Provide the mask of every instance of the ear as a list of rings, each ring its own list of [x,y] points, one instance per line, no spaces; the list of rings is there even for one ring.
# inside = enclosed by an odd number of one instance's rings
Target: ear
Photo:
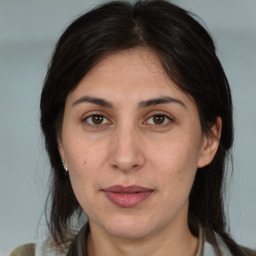
[[[65,156],[63,148],[62,140],[60,136],[58,134],[57,139],[57,141],[59,153],[62,160],[65,162]]]
[[[198,168],[201,168],[211,163],[218,149],[220,137],[221,135],[222,125],[222,121],[221,117],[217,116],[216,121],[208,133],[203,135],[203,137],[200,154],[198,161]]]

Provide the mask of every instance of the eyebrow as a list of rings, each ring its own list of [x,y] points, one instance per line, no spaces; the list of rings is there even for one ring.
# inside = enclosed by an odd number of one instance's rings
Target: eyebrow
[[[77,104],[89,102],[90,103],[104,107],[113,108],[113,104],[106,100],[101,98],[97,98],[88,96],[84,96],[80,98],[73,103],[72,106],[79,105]]]
[[[139,103],[138,107],[140,108],[144,108],[161,104],[174,103],[178,104],[186,108],[186,106],[183,101],[179,100],[179,99],[167,96],[163,96],[163,97],[154,98],[143,101]],[[98,105],[103,107],[114,108],[113,104],[105,99],[87,96],[84,96],[80,98],[73,103],[72,106],[78,105],[79,104],[88,102],[93,104]]]
[[[164,97],[155,98],[144,101],[143,101],[139,104],[139,108],[143,108],[151,106],[154,106],[160,104],[175,103],[179,104],[185,108],[186,108],[186,106],[184,102],[178,99],[172,97],[166,96],[162,96]]]

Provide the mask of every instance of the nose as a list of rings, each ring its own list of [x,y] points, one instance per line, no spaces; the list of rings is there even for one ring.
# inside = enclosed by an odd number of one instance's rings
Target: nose
[[[111,140],[111,150],[110,163],[113,168],[120,171],[125,172],[129,172],[133,170],[138,170],[142,168],[145,162],[145,157],[144,157],[142,141],[138,133],[134,127],[126,127],[128,126],[122,128],[116,129]]]

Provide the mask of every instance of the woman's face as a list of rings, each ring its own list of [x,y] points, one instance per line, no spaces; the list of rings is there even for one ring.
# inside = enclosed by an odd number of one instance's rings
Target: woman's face
[[[68,95],[66,102],[62,129],[59,140],[59,148],[61,156],[68,168],[73,189],[78,201],[88,216],[91,228],[95,228],[115,237],[130,238],[142,238],[162,232],[168,232],[174,228],[187,228],[188,199],[197,169],[210,163],[217,149],[218,143],[214,136],[208,137],[202,133],[197,108],[192,99],[178,88],[165,74],[157,57],[150,51],[146,49],[134,49],[115,53],[103,60],[86,75],[75,90]]]

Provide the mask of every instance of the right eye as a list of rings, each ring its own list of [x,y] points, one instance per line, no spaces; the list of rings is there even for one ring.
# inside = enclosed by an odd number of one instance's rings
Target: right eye
[[[99,126],[104,125],[110,123],[108,119],[102,115],[98,114],[95,114],[91,115],[87,117],[84,119],[89,125],[94,126]]]

